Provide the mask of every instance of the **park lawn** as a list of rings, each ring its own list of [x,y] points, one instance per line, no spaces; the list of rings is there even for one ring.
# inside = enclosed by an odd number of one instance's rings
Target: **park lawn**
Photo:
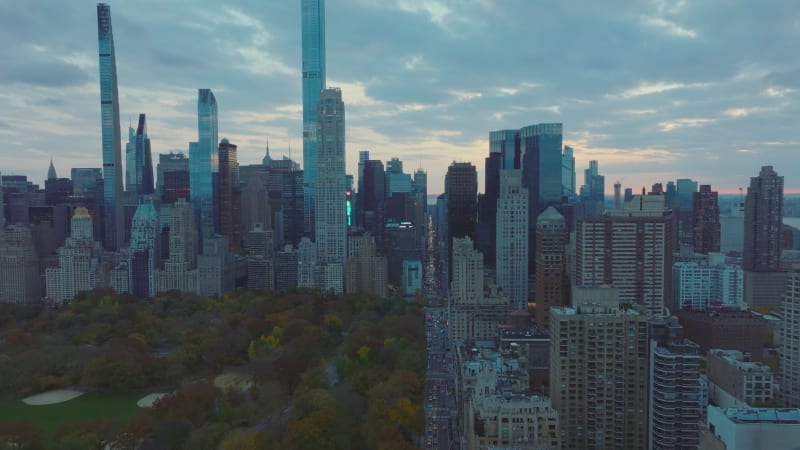
[[[0,399],[0,421],[24,421],[30,423],[41,430],[46,447],[52,446],[54,434],[62,424],[68,421],[81,419],[116,418],[128,418],[140,410],[136,404],[141,395],[106,395],[94,393],[88,393],[79,397],[65,402],[49,405],[35,406],[27,405],[19,399]]]

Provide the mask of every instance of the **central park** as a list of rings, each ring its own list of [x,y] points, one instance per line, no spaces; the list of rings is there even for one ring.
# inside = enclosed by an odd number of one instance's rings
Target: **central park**
[[[173,449],[241,449],[254,448],[317,449],[413,449],[424,429],[422,398],[425,375],[425,342],[423,304],[368,296],[336,296],[306,289],[282,294],[244,291],[214,299],[168,291],[146,302],[103,290],[85,292],[61,308],[0,304],[0,432],[0,448],[35,449]]]

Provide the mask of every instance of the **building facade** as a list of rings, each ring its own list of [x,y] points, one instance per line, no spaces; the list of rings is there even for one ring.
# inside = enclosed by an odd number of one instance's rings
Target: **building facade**
[[[536,239],[537,249],[535,274],[536,278],[536,325],[544,329],[549,328],[550,324],[549,312],[552,307],[567,306],[569,300],[565,296],[568,284],[566,269],[566,248],[568,237],[568,232],[564,218],[554,207],[549,207],[539,215],[537,222],[537,235]]]
[[[510,299],[517,309],[526,309],[528,301],[528,216],[527,211],[528,194],[522,183],[521,171],[517,169],[501,170],[500,191],[496,214],[496,254],[495,263],[497,284]]]
[[[752,177],[745,199],[744,228],[744,258],[743,267],[745,271],[762,272],[772,272],[780,270],[780,259],[782,247],[783,191],[784,178],[776,173],[772,166],[763,166],[757,177]]]
[[[209,89],[198,89],[198,141],[190,144],[190,184],[192,204],[197,218],[199,233],[201,240],[211,236],[215,232],[219,230],[219,206],[216,194],[219,180],[218,135],[217,103],[213,92]]]
[[[314,218],[316,196],[315,191],[318,173],[318,106],[321,91],[326,88],[326,58],[325,35],[325,0],[301,0],[302,60],[303,131],[303,156],[305,189],[304,193],[305,211],[305,230],[312,237],[316,230]]]

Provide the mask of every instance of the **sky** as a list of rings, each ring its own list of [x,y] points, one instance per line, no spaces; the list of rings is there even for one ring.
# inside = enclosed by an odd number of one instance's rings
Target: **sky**
[[[637,191],[658,181],[692,178],[723,192],[738,192],[763,165],[772,165],[785,179],[786,192],[800,192],[800,101],[800,9],[794,0],[747,1],[741,0],[602,0],[326,0],[327,86],[341,88],[346,106],[347,173],[355,174],[359,150],[370,150],[372,159],[401,158],[407,173],[421,167],[428,172],[429,193],[442,193],[447,166],[454,161],[475,163],[482,190],[489,131],[547,122],[564,123],[564,144],[575,147],[578,186],[589,160],[597,159],[610,195],[615,180]],[[296,0],[128,0],[111,2],[124,142],[128,124],[146,112],[153,152],[188,151],[188,141],[197,140],[197,88],[212,88],[219,107],[219,135],[238,145],[240,164],[260,163],[268,139],[272,158],[288,155],[302,162],[300,2]],[[25,175],[38,184],[46,177],[51,154],[60,177],[68,177],[70,167],[101,167],[96,1],[39,0],[31,2],[0,0],[0,173]]]

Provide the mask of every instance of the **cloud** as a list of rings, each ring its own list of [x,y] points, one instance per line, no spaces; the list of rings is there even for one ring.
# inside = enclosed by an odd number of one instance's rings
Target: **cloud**
[[[661,130],[667,132],[682,128],[693,127],[698,127],[715,122],[715,120],[710,118],[681,118],[677,119],[659,122],[658,125]]]
[[[643,24],[647,27],[654,28],[673,36],[693,39],[697,37],[697,32],[686,28],[672,21],[659,17],[652,17],[646,16],[642,18]]]
[[[12,64],[7,63],[0,66],[0,84],[24,84],[55,88],[59,88],[82,85],[88,83],[92,78],[77,66],[57,61],[50,61],[48,62],[20,62]]]
[[[618,94],[609,96],[612,98],[619,97],[624,99],[628,99],[647,95],[658,94],[678,89],[696,88],[708,86],[706,83],[692,83],[670,82],[643,82],[636,86],[636,87],[625,90]]]

